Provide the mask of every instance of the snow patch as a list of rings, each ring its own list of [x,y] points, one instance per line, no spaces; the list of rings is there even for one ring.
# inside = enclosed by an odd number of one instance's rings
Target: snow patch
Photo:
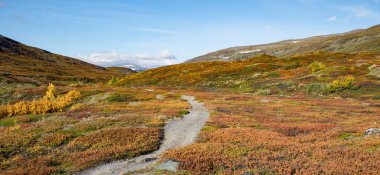
[[[289,43],[296,44],[296,43],[300,43],[302,41],[295,40],[294,41],[290,41]]]
[[[262,50],[260,49],[254,49],[256,50],[251,50],[241,51],[238,53],[242,54],[246,54],[250,53],[259,52]]]
[[[219,57],[226,60],[230,58],[229,56],[221,56]]]
[[[137,66],[138,65],[128,64],[127,65],[123,65],[123,67],[128,68],[134,71],[140,72],[145,70],[148,68]]]

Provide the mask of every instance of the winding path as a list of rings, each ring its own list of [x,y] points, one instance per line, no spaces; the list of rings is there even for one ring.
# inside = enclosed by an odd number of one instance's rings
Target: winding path
[[[182,96],[182,98],[188,101],[191,105],[190,113],[186,115],[179,119],[175,119],[168,122],[167,123],[164,128],[164,138],[163,142],[158,150],[150,154],[140,156],[123,161],[117,161],[110,163],[98,166],[78,173],[78,175],[119,175],[124,173],[131,172],[143,169],[147,167],[151,166],[159,160],[159,156],[168,149],[172,149],[181,147],[189,145],[195,142],[196,137],[208,119],[209,118],[209,114],[208,110],[204,107],[202,103],[195,101],[194,97],[190,96]]]

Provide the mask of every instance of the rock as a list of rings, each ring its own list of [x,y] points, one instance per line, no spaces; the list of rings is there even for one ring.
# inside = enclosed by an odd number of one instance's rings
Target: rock
[[[156,99],[158,100],[162,100],[166,97],[160,94],[158,94],[157,96],[156,94]]]
[[[149,158],[144,158],[134,161],[137,163],[143,163],[153,161],[159,159],[155,157],[147,157]]]
[[[260,102],[263,103],[268,103],[273,101],[269,99],[268,99],[260,99]]]
[[[241,175],[254,175],[254,173],[250,172],[245,172]]]
[[[161,164],[157,166],[157,169],[162,170],[166,170],[176,172],[178,169],[179,163],[181,163],[175,160],[171,160],[169,159],[167,160],[166,160]]]
[[[151,157],[149,158],[145,158],[145,162],[148,162],[153,161],[159,159],[155,157]]]
[[[365,136],[380,136],[380,129],[378,128],[369,128],[371,129],[367,129],[365,133]]]

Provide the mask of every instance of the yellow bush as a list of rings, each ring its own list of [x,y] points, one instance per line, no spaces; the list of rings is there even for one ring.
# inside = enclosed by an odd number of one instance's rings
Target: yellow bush
[[[55,86],[51,83],[49,83],[49,85],[47,89],[45,97],[49,99],[50,100],[54,100],[55,98],[54,94],[55,92]]]
[[[326,91],[330,93],[337,92],[349,89],[352,89],[354,87],[353,83],[355,80],[355,78],[354,77],[350,75],[333,81],[327,85],[326,90]]]
[[[5,104],[4,106],[0,106],[0,118],[2,116],[6,116],[8,114],[7,107]]]
[[[6,105],[0,106],[0,117],[5,116],[21,115],[28,114],[44,114],[48,112],[56,112],[61,111],[66,107],[70,105],[77,99],[81,96],[80,92],[75,90],[71,91],[66,94],[57,97],[56,98],[54,94],[55,90],[55,86],[53,84],[49,84],[48,89],[46,92],[46,95],[42,98],[37,100],[29,101],[21,101],[16,103],[12,105]]]
[[[115,85],[120,79],[116,77],[112,77],[107,83],[107,85]]]
[[[311,63],[309,67],[310,67],[312,73],[314,73],[318,71],[322,70],[326,68],[326,66],[323,62],[315,61]]]

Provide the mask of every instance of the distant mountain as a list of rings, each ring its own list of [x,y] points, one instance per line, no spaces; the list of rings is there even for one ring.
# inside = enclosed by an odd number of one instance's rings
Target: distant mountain
[[[128,65],[124,65],[123,67],[130,69],[137,72],[139,72],[149,69],[147,68],[142,67],[135,65],[130,64]]]
[[[130,68],[124,67],[119,67],[115,66],[113,67],[107,67],[108,70],[110,70],[114,71],[119,72],[126,75],[135,73],[138,72]]]
[[[26,83],[38,85],[50,82],[60,83],[85,82],[90,82],[105,81],[109,79],[113,76],[123,76],[124,72],[109,70],[105,68],[91,64],[72,58],[48,52],[48,51],[33,47],[28,46],[4,36],[0,35],[0,82],[11,83]]]
[[[228,61],[252,58],[253,57],[262,54],[267,54],[279,57],[284,57],[316,51],[338,52],[347,53],[355,53],[364,51],[380,53],[380,24],[367,29],[361,30],[357,30],[345,33],[339,34],[312,37],[303,39],[291,40],[287,40],[269,44],[258,45],[250,46],[234,47],[214,52],[189,60],[188,62],[211,61],[217,60]]]

